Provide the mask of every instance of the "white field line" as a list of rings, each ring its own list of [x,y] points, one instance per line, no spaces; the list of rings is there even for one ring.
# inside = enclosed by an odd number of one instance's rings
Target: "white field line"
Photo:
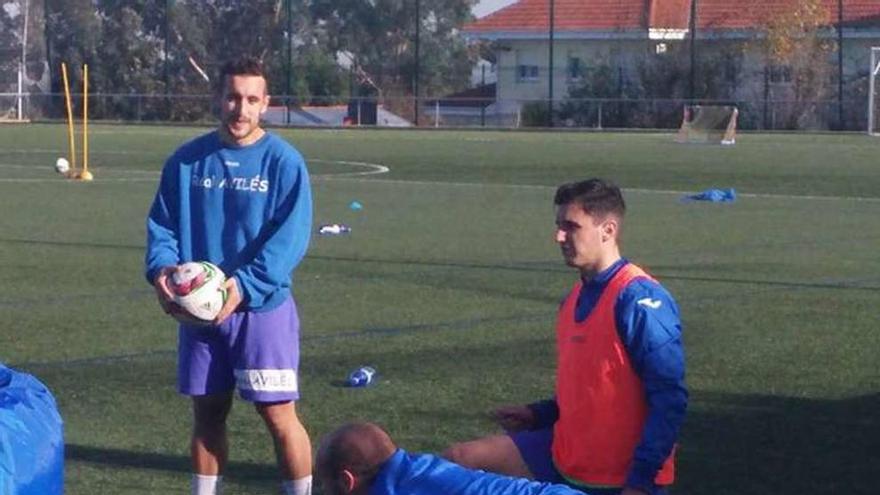
[[[358,177],[388,173],[391,168],[382,165],[364,162],[334,160],[312,159],[311,162],[338,164],[361,170],[331,174],[322,174],[314,175],[313,178],[318,180],[331,178]],[[109,172],[113,174],[130,175],[147,175],[143,177],[121,177],[114,178],[96,177],[95,181],[100,182],[155,182],[160,173],[158,171],[137,169],[120,169]],[[6,178],[0,177],[0,183],[29,183],[52,182],[73,182],[59,176],[51,178]],[[0,163],[0,168],[5,169],[37,170],[37,166],[32,165],[10,164]],[[54,169],[50,165],[43,168],[48,172],[54,173]],[[97,172],[100,168],[90,167]]]
[[[35,153],[58,154],[59,156],[63,156],[67,154],[68,150],[52,149],[33,148],[29,149],[4,149],[3,153]],[[141,155],[158,154],[158,152],[122,150],[98,151],[90,150],[90,155]]]
[[[736,192],[737,197],[765,199],[784,199],[807,200],[842,201],[864,202],[871,203],[880,203],[880,198],[855,196],[851,197],[845,196],[828,196],[806,195],[792,195],[764,193],[742,193]],[[635,188],[633,189],[625,189],[626,191],[631,192],[647,194],[663,194],[678,195],[693,194],[699,191],[683,191],[643,189]]]
[[[428,181],[383,179],[365,179],[334,176],[328,176],[324,179],[357,182],[365,182],[395,185],[415,185],[436,187],[441,186],[475,188],[502,188],[536,190],[555,190],[557,186],[512,184],[498,184]],[[880,203],[880,198],[866,197],[795,195],[760,193],[737,193],[738,197],[765,199],[820,200],[829,201],[852,201],[857,202]],[[624,191],[639,194],[650,194],[682,196],[688,194],[693,194],[699,191],[685,191],[636,188],[624,188]]]
[[[557,186],[535,185],[499,184],[383,179],[365,179],[366,176],[390,173],[390,168],[384,165],[362,162],[336,160],[310,159],[310,162],[338,164],[367,169],[363,171],[332,174],[317,174],[312,176],[312,180],[321,180],[365,182],[394,185],[440,186],[474,188],[501,188],[535,190],[555,190]],[[880,198],[862,197],[771,194],[767,193],[737,193],[738,197],[761,199],[803,200],[812,201],[846,201],[870,203],[880,203]],[[139,182],[152,181],[160,175],[157,171],[133,169],[113,170],[113,174],[150,174],[150,177],[136,178],[99,178],[99,182]],[[625,188],[624,191],[639,194],[653,194],[682,196],[696,191],[687,191],[637,188]],[[60,177],[56,179],[36,178],[32,179],[0,178],[0,182],[68,182]],[[0,168],[34,169],[32,165],[0,164]],[[47,170],[52,171],[51,167],[47,166]],[[122,154],[130,152],[116,152]]]
[[[335,174],[324,174],[316,175],[313,177],[322,177],[326,176],[341,177],[355,177],[380,174],[388,173],[390,171],[389,167],[379,164],[355,161],[331,160],[313,158],[307,160],[307,163],[324,163],[345,165],[357,168],[365,168],[368,170],[356,172],[346,172]],[[63,154],[67,152],[53,149],[13,149],[2,151],[13,153],[32,153]],[[125,151],[102,151],[95,154],[105,155],[144,155],[153,154],[150,152]],[[5,167],[1,163],[0,167]]]

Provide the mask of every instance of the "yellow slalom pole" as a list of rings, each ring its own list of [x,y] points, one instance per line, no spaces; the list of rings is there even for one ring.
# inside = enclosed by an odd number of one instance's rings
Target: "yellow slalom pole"
[[[69,86],[69,82],[66,64],[62,62],[62,71],[65,95],[68,129],[69,158],[70,164],[70,170],[67,175],[71,177],[75,176],[76,164],[76,159],[73,122],[73,117],[70,92]]]
[[[83,114],[82,119],[83,131],[83,148],[82,171],[79,177],[81,180],[88,181],[93,180],[93,175],[88,169],[89,156],[88,155],[88,83],[88,65],[84,63],[83,68]]]

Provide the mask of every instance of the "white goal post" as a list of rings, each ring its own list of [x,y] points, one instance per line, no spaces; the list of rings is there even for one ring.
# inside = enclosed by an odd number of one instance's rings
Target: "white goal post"
[[[675,140],[680,143],[700,143],[730,145],[735,144],[738,110],[734,105],[684,105],[682,123]]]
[[[876,88],[876,82],[877,76],[880,71],[880,47],[872,47],[871,50],[870,62],[869,81],[868,102],[867,131],[869,135],[878,135],[876,122],[877,114],[875,107],[877,101],[875,96]]]

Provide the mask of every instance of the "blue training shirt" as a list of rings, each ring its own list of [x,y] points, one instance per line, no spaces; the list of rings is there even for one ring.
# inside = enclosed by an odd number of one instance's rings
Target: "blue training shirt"
[[[300,153],[280,137],[268,132],[256,142],[245,146],[236,146],[224,143],[215,131],[194,139],[180,147],[168,160],[163,169],[160,184],[147,220],[146,277],[151,284],[160,268],[190,261],[209,261],[218,265],[228,277],[235,277],[243,297],[242,310],[267,311],[277,306],[289,296],[292,271],[304,256],[310,239],[312,207],[309,179],[305,163]]]
[[[676,442],[687,406],[688,394],[685,382],[685,358],[681,338],[682,329],[677,305],[669,292],[658,283],[647,279],[637,279],[628,285],[620,294],[615,304],[615,316],[620,338],[628,353],[631,363],[644,385],[649,412],[641,440],[634,453],[633,465],[627,479],[627,486],[640,487],[652,487],[654,478]],[[607,284],[620,269],[629,262],[622,258],[590,280],[584,280],[575,311],[575,321],[583,322],[590,314]],[[538,428],[549,427],[557,420],[559,412],[555,399],[529,405],[537,416]]]
[[[370,495],[584,495],[580,492],[564,485],[537,482],[522,478],[515,478],[466,468],[437,456],[428,454],[410,454],[399,448],[384,464],[374,480],[369,491]]]

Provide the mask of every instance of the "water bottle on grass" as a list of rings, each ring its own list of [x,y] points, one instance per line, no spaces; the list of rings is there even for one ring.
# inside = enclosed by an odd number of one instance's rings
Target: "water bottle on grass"
[[[374,368],[367,366],[362,366],[349,374],[347,382],[348,386],[358,388],[366,387],[372,385],[376,379],[376,372]]]

